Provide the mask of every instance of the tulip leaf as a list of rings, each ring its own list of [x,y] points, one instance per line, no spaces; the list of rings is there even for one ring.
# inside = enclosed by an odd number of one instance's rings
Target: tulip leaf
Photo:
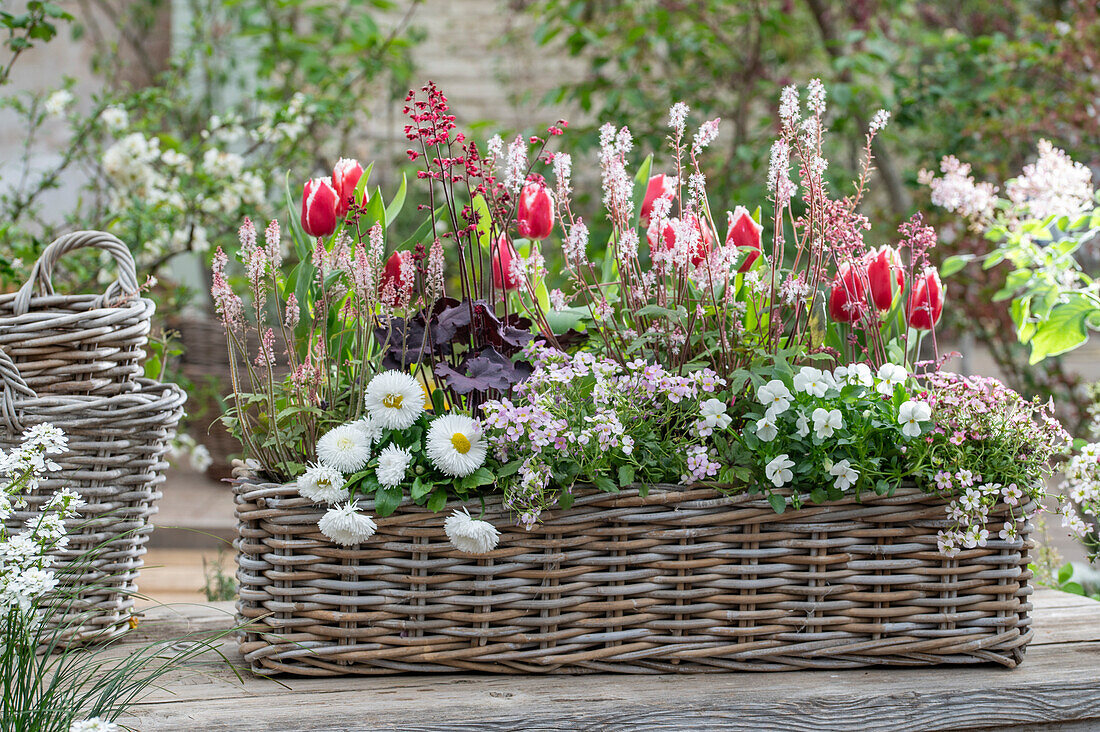
[[[485,253],[490,252],[491,242],[491,236],[492,220],[486,200],[482,195],[478,194],[473,197],[473,208],[477,216],[477,221],[476,230],[479,244]]]
[[[353,194],[356,201],[362,200],[364,198],[364,194],[367,188],[374,163],[372,162],[366,167],[357,183]]]
[[[430,216],[411,236],[402,243],[400,249],[411,249],[418,243],[424,240],[432,230],[432,219]],[[434,216],[437,218],[441,216],[444,210],[444,206],[440,206],[435,212]]]
[[[366,207],[367,226],[372,228],[375,223],[384,223],[386,219],[386,212],[382,197],[381,189],[379,187],[367,202]]]
[[[652,166],[653,154],[649,154],[645,159],[640,166],[634,179],[633,204],[635,221],[639,221],[640,217],[641,207],[644,201]]]
[[[403,208],[405,202],[407,189],[407,180],[406,175],[402,172],[402,180],[398,190],[388,206],[385,209],[385,227],[388,228],[398,216]]]
[[[302,261],[308,259],[311,252],[310,239],[305,234],[300,225],[299,216],[290,186],[290,171],[288,170],[285,176],[284,183],[288,215],[288,222],[298,258]]]

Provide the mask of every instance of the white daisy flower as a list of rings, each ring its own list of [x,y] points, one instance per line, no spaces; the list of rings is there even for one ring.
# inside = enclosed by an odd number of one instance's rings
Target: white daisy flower
[[[813,426],[816,436],[820,439],[825,439],[832,436],[835,430],[843,428],[843,421],[841,412],[837,409],[827,410],[823,408],[816,408],[812,414]]]
[[[318,464],[309,467],[297,480],[297,489],[300,495],[316,503],[334,504],[348,498],[348,492],[344,486],[345,482],[343,474],[333,467]]]
[[[484,463],[487,449],[480,425],[475,419],[461,415],[446,415],[437,418],[431,422],[426,439],[426,452],[433,465],[441,471],[454,477],[462,477],[474,472]]]
[[[794,462],[790,460],[787,454],[781,454],[766,465],[765,470],[765,476],[777,487],[781,487],[792,479],[793,475],[790,468],[794,466]]]
[[[835,478],[834,485],[837,489],[845,490],[853,486],[858,479],[859,473],[852,468],[849,459],[843,459],[833,464],[828,472]]]
[[[352,474],[364,468],[370,459],[370,439],[361,428],[353,424],[345,424],[328,431],[318,441],[316,449],[321,463],[338,470],[344,474]]]
[[[909,400],[902,404],[899,410],[898,422],[902,425],[902,433],[907,437],[918,437],[921,433],[920,423],[929,421],[931,417],[931,408],[927,403]]]
[[[777,416],[783,413],[789,408],[792,397],[791,393],[783,382],[774,378],[766,384],[760,387],[757,391],[757,397],[760,404]]]
[[[375,376],[368,385],[365,394],[365,404],[373,422],[382,428],[399,430],[408,428],[413,424],[424,410],[424,393],[419,383],[410,375],[394,370],[388,370]]]
[[[456,510],[445,520],[444,529],[451,543],[457,550],[471,554],[484,554],[493,550],[497,545],[500,534],[499,530],[487,521],[472,518],[465,508],[461,512]]]
[[[379,453],[376,476],[380,484],[386,487],[397,486],[405,479],[408,467],[413,458],[412,454],[409,450],[390,444]]]
[[[336,543],[345,546],[352,546],[367,540],[376,533],[377,525],[371,517],[358,511],[356,503],[348,503],[342,506],[329,509],[317,524],[321,533]]]
[[[118,732],[120,728],[116,723],[110,722],[97,717],[94,717],[89,719],[73,721],[69,728],[69,732]]]
[[[878,392],[886,396],[892,396],[896,385],[904,383],[908,377],[908,373],[904,367],[893,363],[885,363],[879,369],[877,373],[877,377],[880,381],[876,388]]]
[[[379,442],[382,438],[382,428],[368,415],[351,423],[354,426],[358,428],[365,434],[372,444]]]

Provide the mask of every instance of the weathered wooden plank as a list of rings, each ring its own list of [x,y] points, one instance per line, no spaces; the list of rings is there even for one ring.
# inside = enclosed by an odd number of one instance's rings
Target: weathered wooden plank
[[[751,674],[631,676],[620,675],[538,676],[439,675],[308,679],[280,677],[278,682],[245,675],[242,685],[230,670],[208,662],[176,678],[137,707],[131,726],[143,730],[344,730],[558,730],[563,729],[670,730],[691,729],[731,731],[773,729],[815,732],[842,730],[1040,729],[1053,724],[1073,724],[1081,729],[1100,728],[1100,604],[1045,591],[1035,594],[1036,640],[1021,667],[1011,671],[992,666],[879,669]],[[151,613],[140,629],[146,638],[169,637],[185,629],[225,627],[225,605],[162,616],[163,610]],[[236,660],[230,644],[225,651]]]

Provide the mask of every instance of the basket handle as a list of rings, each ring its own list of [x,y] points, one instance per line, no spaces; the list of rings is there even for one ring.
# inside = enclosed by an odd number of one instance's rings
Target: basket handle
[[[115,261],[118,269],[117,278],[99,298],[99,306],[120,295],[130,297],[138,295],[139,287],[134,260],[129,248],[113,234],[97,231],[77,231],[63,235],[52,242],[42,253],[36,262],[27,281],[17,293],[13,302],[14,315],[24,315],[29,311],[31,298],[36,286],[45,296],[54,294],[51,278],[54,266],[63,255],[74,250],[88,247],[101,249],[109,253]]]
[[[29,387],[22,377],[16,365],[9,355],[0,347],[0,424],[10,433],[14,435],[23,431],[23,424],[19,417],[15,402],[17,396],[33,399],[38,395]]]

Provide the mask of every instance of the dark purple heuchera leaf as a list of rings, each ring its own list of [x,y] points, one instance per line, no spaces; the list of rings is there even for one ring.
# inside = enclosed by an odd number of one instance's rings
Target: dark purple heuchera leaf
[[[466,357],[457,370],[444,362],[435,365],[434,370],[435,375],[446,383],[456,393],[464,395],[474,391],[485,392],[490,390],[505,391],[530,376],[532,369],[529,363],[522,361],[515,363],[491,346],[487,346],[475,355]]]
[[[437,343],[473,343],[474,347],[492,345],[507,356],[516,355],[533,337],[530,332],[531,321],[515,313],[509,314],[503,321],[497,317],[492,307],[484,300],[471,301],[467,299],[442,309],[432,321],[432,335]]]

